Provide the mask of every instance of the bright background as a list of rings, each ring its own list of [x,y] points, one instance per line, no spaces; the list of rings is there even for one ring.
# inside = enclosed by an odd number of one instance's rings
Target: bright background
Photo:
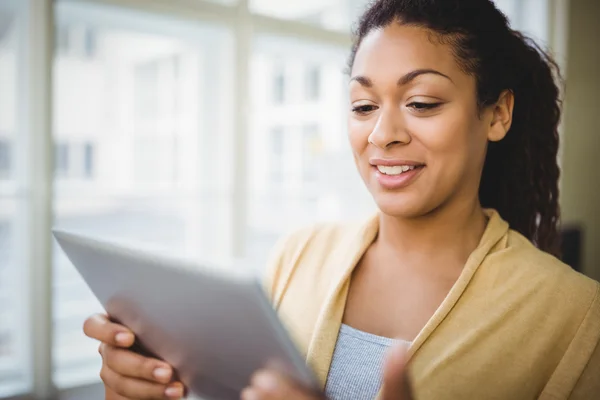
[[[350,44],[350,26],[365,5],[365,0],[143,0],[0,0],[0,399],[30,394],[34,399],[67,398],[102,398],[96,389],[100,362],[96,343],[84,337],[81,327],[85,317],[102,309],[50,237],[50,228],[55,225],[104,237],[145,244],[184,257],[261,270],[272,244],[285,232],[315,221],[361,217],[373,211],[373,206],[354,168],[346,138],[347,84],[343,73]],[[567,7],[564,2],[548,0],[497,0],[516,27],[527,31],[545,46],[550,46],[565,67],[568,38]]]

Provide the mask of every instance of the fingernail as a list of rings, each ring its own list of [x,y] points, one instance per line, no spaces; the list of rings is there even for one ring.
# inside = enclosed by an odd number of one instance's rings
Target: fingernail
[[[121,332],[117,334],[116,333],[115,340],[120,344],[125,344],[130,343],[133,337],[133,336],[131,333]]]
[[[169,380],[171,376],[171,370],[168,368],[162,367],[158,367],[160,368],[156,368],[153,372],[153,376],[157,379],[163,381]]]
[[[258,374],[255,379],[253,383],[257,386],[263,390],[268,392],[272,392],[277,390],[280,384],[278,378],[273,374],[269,372],[263,372]]]
[[[169,386],[165,391],[165,395],[168,397],[177,398],[181,398],[183,395],[183,388],[179,385],[175,385],[173,386]]]

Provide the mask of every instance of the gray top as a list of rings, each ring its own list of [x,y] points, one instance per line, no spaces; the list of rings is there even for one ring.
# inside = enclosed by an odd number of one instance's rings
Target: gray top
[[[381,386],[382,380],[382,368],[385,355],[389,347],[396,343],[403,342],[392,339],[375,335],[358,330],[346,325],[342,325],[337,340],[326,384],[325,393],[329,400],[347,400],[351,399],[362,400],[371,400],[375,398]]]

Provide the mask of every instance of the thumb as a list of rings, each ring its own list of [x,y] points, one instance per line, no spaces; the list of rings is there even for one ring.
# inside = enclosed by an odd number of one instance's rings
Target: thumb
[[[389,352],[384,366],[383,387],[381,400],[413,400],[413,397],[408,375],[407,360],[406,354],[407,350],[406,345],[396,345]]]

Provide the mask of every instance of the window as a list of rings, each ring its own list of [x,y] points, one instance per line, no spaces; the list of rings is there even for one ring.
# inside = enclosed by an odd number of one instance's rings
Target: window
[[[23,245],[22,229],[26,220],[23,209],[28,199],[25,194],[17,190],[15,183],[21,172],[18,168],[19,155],[18,151],[22,148],[19,119],[19,82],[22,70],[18,45],[22,39],[22,32],[19,28],[20,16],[18,7],[20,2],[14,1],[2,1],[0,5],[0,225],[0,399],[24,391],[28,387],[29,375],[27,369],[27,346],[24,338],[27,333],[27,321],[25,305],[26,294],[28,289],[24,286],[26,274],[22,267]]]
[[[94,31],[91,27],[87,27],[79,25],[71,25],[67,26],[61,26],[56,32],[56,39],[55,41],[57,53],[65,54],[67,53],[72,57],[77,57],[83,59],[93,58],[96,48],[96,36]]]
[[[286,79],[284,66],[282,64],[276,63],[274,67],[273,78],[273,98],[275,104],[284,104],[286,97]]]
[[[544,46],[547,45],[549,30],[548,26],[549,18],[549,2],[546,0],[531,0],[527,1],[517,0],[494,0],[497,6],[509,19],[513,28],[522,31]]]
[[[93,57],[94,53],[96,49],[96,39],[95,32],[91,29],[86,29],[83,33],[83,54],[87,57]]]
[[[56,162],[56,178],[54,208],[56,225],[65,229],[87,232],[96,236],[135,242],[171,251],[178,256],[224,259],[230,255],[230,226],[221,222],[229,218],[230,180],[226,166],[231,163],[229,115],[223,112],[231,98],[228,86],[231,51],[230,34],[219,25],[186,22],[145,13],[124,12],[109,6],[57,3],[57,28],[76,26],[83,31],[94,31],[95,49],[83,64],[79,55],[69,47],[56,55],[54,75]],[[84,318],[100,307],[68,260],[56,247],[54,257],[54,380],[60,388],[97,380],[99,361],[96,344],[82,335],[81,328]],[[70,41],[67,46],[76,46],[77,42]],[[216,165],[226,165],[215,172]]]
[[[25,352],[22,341],[19,335],[23,319],[19,312],[20,297],[17,289],[22,283],[16,257],[15,246],[16,231],[15,226],[18,217],[17,198],[9,199],[0,199],[0,398],[9,393],[16,388],[24,384],[26,375],[24,358]]]
[[[342,73],[346,60],[346,49],[331,47],[316,43],[258,35],[254,44],[251,75],[251,99],[253,122],[248,144],[249,170],[249,207],[246,240],[249,257],[255,257],[257,265],[263,263],[275,241],[279,236],[293,227],[306,225],[312,221],[334,219],[346,215],[359,215],[372,212],[372,201],[364,189],[354,165],[346,136],[347,78]],[[275,108],[265,95],[265,83],[270,79],[270,66],[278,63],[289,66],[286,77],[289,88],[284,106]],[[310,80],[316,87],[320,86],[318,102],[306,102],[307,84]],[[269,162],[264,161],[264,149],[271,149],[272,155]],[[311,59],[312,73],[307,73],[306,59]],[[274,179],[283,179],[283,184],[275,186],[271,184]],[[349,196],[355,199],[353,203],[345,201]],[[275,127],[285,126],[285,136],[279,128]],[[275,157],[282,150],[283,155],[281,159]]]
[[[17,127],[16,122],[17,113],[16,106],[16,101],[17,57],[15,49],[18,38],[16,28],[15,20],[14,1],[0,3],[0,121],[0,182],[8,180],[12,178],[12,171],[14,167],[14,161],[13,136]]]
[[[318,182],[318,174],[320,169],[320,157],[322,149],[322,144],[318,125],[314,124],[310,124],[303,127],[302,148],[302,179],[304,185],[310,185]]]
[[[284,2],[269,0],[250,0],[251,11],[273,17],[300,22],[322,27],[326,29],[348,33],[352,25],[368,4],[369,0],[311,0],[288,2]],[[548,0],[494,0],[498,7],[505,12],[515,26],[528,32],[538,39],[543,40],[547,39],[548,11]]]
[[[164,118],[171,118],[178,117],[178,99],[183,95],[182,91],[187,89],[181,85],[181,79],[187,76],[180,76],[181,61],[178,54],[161,55],[156,58],[148,61],[144,59],[135,65],[134,71],[136,113],[139,120],[147,123],[150,121],[158,121]],[[189,63],[190,59],[183,59],[184,66]]]
[[[12,158],[11,151],[11,143],[6,139],[2,139],[2,133],[0,133],[0,180],[5,180],[10,178],[11,172],[11,163],[12,165],[11,156]]]
[[[319,68],[314,66],[308,68],[306,74],[306,81],[305,85],[306,91],[306,99],[309,101],[318,101],[320,97],[320,93],[321,77]]]
[[[278,185],[282,183],[284,179],[285,168],[284,157],[284,153],[285,149],[284,145],[285,141],[284,133],[284,129],[280,127],[276,127],[271,130],[270,144],[271,148],[270,155],[270,164],[269,168],[270,172],[270,180],[272,185]]]
[[[95,148],[92,143],[84,143],[84,174],[85,178],[92,178],[94,173],[94,152]]]
[[[250,6],[252,11],[274,17],[302,22],[332,30],[349,32],[351,25],[361,13],[369,0],[324,0],[319,1],[313,0],[283,2],[270,0],[250,0]]]
[[[63,142],[55,143],[55,152],[54,156],[55,166],[55,176],[64,183],[67,179],[74,180],[88,180],[93,177],[95,165],[95,144],[88,142],[78,143],[74,140],[72,143]]]
[[[155,117],[159,109],[158,101],[159,93],[158,83],[159,69],[159,63],[155,61],[145,62],[135,66],[134,77],[135,75],[135,89],[136,111],[139,118],[151,118]]]
[[[69,154],[70,149],[68,143],[59,143],[55,145],[55,172],[56,176],[61,178],[69,176],[69,158],[70,152]]]

